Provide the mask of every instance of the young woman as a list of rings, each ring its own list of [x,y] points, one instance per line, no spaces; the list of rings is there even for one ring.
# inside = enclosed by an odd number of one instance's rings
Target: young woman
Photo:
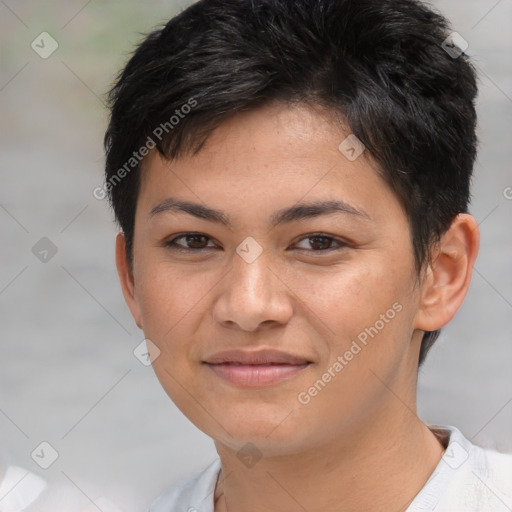
[[[146,38],[129,61],[111,92],[111,118],[105,139],[107,154],[105,187],[122,230],[117,239],[117,264],[123,292],[137,325],[144,331],[154,369],[166,392],[187,417],[214,440],[219,457],[200,474],[180,482],[155,501],[151,511],[252,512],[309,511],[500,511],[512,508],[512,456],[477,448],[454,426],[426,425],[416,414],[417,371],[442,328],[454,317],[468,290],[479,244],[478,224],[468,212],[470,181],[476,153],[475,74],[460,36],[451,32],[445,19],[417,0],[204,0],[196,3]]]

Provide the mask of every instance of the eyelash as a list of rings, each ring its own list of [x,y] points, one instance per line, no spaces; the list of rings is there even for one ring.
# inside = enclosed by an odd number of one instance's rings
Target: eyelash
[[[188,253],[193,252],[201,252],[206,250],[213,249],[213,247],[191,248],[179,246],[176,242],[178,239],[194,236],[203,237],[210,241],[212,239],[203,233],[189,232],[177,236],[165,242],[165,247],[180,252]],[[310,239],[317,238],[327,239],[338,244],[338,247],[332,247],[325,249],[314,250],[302,249],[298,249],[301,251],[320,253],[324,253],[345,248],[350,245],[344,241],[322,233],[312,233],[300,239],[297,243]]]

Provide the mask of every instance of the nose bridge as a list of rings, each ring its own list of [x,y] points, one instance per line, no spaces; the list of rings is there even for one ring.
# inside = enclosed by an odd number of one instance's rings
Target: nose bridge
[[[250,240],[245,239],[237,248],[232,260],[232,270],[226,276],[221,295],[216,302],[214,314],[218,322],[231,326],[235,324],[243,330],[256,330],[261,323],[272,321],[279,323],[283,323],[287,321],[292,313],[292,308],[285,290],[285,286],[276,278],[269,255],[254,239]]]
[[[271,292],[269,288],[273,284],[270,278],[272,274],[269,268],[270,258],[270,254],[268,249],[263,247],[255,238],[248,236],[237,247],[232,259],[233,268],[230,285],[231,291],[237,294],[243,292],[241,299],[253,299],[264,300],[270,298]]]

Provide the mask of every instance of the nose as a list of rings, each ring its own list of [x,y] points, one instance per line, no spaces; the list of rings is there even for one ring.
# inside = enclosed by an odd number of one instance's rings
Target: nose
[[[232,270],[227,273],[222,282],[221,292],[214,306],[213,314],[215,321],[227,328],[236,328],[246,331],[256,331],[274,325],[283,325],[287,323],[293,314],[293,306],[288,288],[279,277],[278,271],[273,266],[264,252],[256,260],[249,263],[234,253]]]

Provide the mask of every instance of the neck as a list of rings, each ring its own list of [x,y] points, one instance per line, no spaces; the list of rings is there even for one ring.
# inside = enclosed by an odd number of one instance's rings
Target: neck
[[[364,425],[324,443],[318,443],[303,452],[277,457],[263,457],[251,468],[244,467],[236,456],[236,451],[216,442],[222,468],[215,494],[215,512],[279,512],[293,509],[314,512],[367,512],[387,510],[404,510],[422,488],[441,459],[444,448],[437,438],[409,407],[405,407],[394,397],[394,404],[387,404],[379,415],[368,418]]]

